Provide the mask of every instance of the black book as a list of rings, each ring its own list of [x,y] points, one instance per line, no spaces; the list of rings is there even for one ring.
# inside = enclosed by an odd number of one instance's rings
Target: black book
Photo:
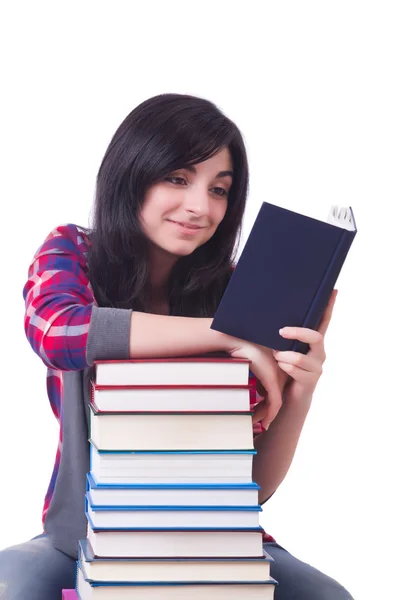
[[[265,202],[259,212],[241,255],[214,317],[212,328],[224,333],[277,350],[292,350],[306,354],[310,346],[306,343],[281,337],[278,330],[285,326],[305,327],[316,330],[357,231],[352,208],[331,207],[327,223]]]

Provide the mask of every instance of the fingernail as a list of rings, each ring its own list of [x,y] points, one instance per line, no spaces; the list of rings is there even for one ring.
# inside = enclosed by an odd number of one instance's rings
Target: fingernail
[[[280,330],[279,328],[279,334],[283,335],[281,334],[283,333],[285,328],[281,328]]]
[[[267,431],[269,429],[270,425],[270,423],[266,423],[268,424],[264,425],[264,429]]]

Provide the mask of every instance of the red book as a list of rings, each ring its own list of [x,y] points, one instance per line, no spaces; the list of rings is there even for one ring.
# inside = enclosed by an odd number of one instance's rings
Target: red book
[[[78,600],[78,597],[76,591],[73,589],[65,589],[63,590],[62,591],[62,600]]]
[[[124,360],[102,360],[94,361],[95,371],[95,383],[99,386],[186,386],[235,386],[248,385],[250,360],[213,355],[210,359],[208,355],[204,357],[132,359]]]

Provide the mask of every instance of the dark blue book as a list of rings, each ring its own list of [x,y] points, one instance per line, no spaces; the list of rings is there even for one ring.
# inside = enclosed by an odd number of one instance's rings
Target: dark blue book
[[[352,209],[332,207],[327,222],[318,220],[266,202],[261,208],[214,317],[212,328],[224,333],[277,350],[292,350],[306,354],[309,348],[308,344],[295,340],[281,338],[279,329],[286,326],[293,326],[317,329],[338,277],[357,231]]]

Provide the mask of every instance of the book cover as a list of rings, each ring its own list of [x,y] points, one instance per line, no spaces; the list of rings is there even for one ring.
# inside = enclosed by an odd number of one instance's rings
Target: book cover
[[[317,329],[322,316],[357,231],[352,211],[350,207],[352,222],[346,223],[341,216],[339,226],[337,217],[325,222],[264,202],[261,208],[214,317],[212,328],[230,335],[277,350],[292,350],[307,354],[308,344],[293,340],[281,338],[278,330],[285,326],[293,326]]]

